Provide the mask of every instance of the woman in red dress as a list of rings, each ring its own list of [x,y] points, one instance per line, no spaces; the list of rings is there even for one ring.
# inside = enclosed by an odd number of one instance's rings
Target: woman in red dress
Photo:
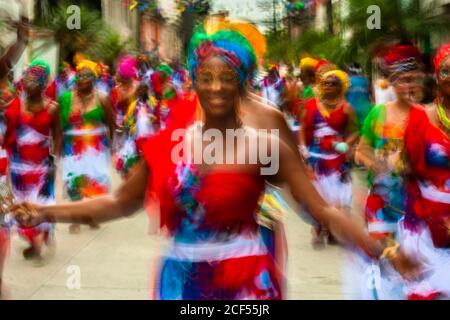
[[[450,43],[440,49],[435,59],[436,77],[439,91],[439,95],[435,102],[426,110],[419,108],[412,108],[405,134],[405,145],[410,174],[408,179],[406,201],[406,214],[400,225],[402,231],[399,240],[406,250],[418,258],[423,263],[427,276],[420,281],[407,286],[408,299],[450,299],[450,276],[448,269],[450,262],[450,141],[448,135],[450,128],[449,114],[450,106]]]

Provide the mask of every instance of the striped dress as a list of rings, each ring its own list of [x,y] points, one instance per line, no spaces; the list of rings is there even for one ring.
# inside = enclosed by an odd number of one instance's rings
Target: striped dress
[[[28,113],[23,110],[24,102],[18,97],[12,101],[5,114],[6,120],[5,146],[8,151],[10,172],[12,191],[17,203],[25,201],[43,204],[53,204],[55,200],[54,193],[55,165],[53,157],[51,153],[52,129],[53,121],[58,121],[51,116],[50,105],[48,105],[38,113]],[[18,227],[19,234],[32,243],[35,237],[41,233],[49,234],[53,228],[52,224],[47,223],[43,223],[38,226],[30,228]]]
[[[110,146],[107,126],[105,120],[105,113],[99,101],[95,108],[86,113],[82,113],[73,109],[73,92],[67,92],[60,99],[60,104],[61,122],[63,133],[63,139],[62,162],[64,187],[70,199],[74,201],[103,194],[108,193],[110,189]]]

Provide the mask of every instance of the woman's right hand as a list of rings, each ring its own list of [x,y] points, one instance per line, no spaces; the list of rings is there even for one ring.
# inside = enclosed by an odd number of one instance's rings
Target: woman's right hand
[[[40,205],[27,202],[22,203],[13,205],[9,210],[14,218],[18,221],[21,226],[30,227],[38,225],[45,221],[44,217],[40,211],[41,206]]]
[[[21,17],[21,19],[17,26],[17,38],[22,41],[27,42],[29,41],[30,33],[30,28],[29,19],[25,17]]]

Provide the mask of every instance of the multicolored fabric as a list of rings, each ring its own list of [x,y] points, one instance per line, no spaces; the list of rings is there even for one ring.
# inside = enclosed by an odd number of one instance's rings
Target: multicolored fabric
[[[56,79],[54,81],[55,84],[56,98],[57,99],[63,94],[67,91],[72,91],[75,89],[76,79],[76,74],[73,72],[68,72],[68,73],[64,78],[62,75],[58,75]]]
[[[118,157],[116,165],[116,170],[124,176],[128,173],[129,169],[141,159],[142,155],[141,147],[145,139],[155,134],[156,129],[155,126],[156,120],[154,103],[150,100],[146,101],[141,101],[135,100],[130,106],[125,117],[125,127],[127,139],[121,149],[118,153]]]
[[[450,43],[444,45],[439,48],[438,52],[435,57],[433,63],[434,61],[435,73],[437,79],[438,77],[439,69],[443,61],[444,62],[450,55]]]
[[[450,295],[450,277],[448,273],[450,261],[450,142],[447,134],[429,121],[425,110],[418,108],[413,108],[410,113],[410,117],[405,133],[405,153],[410,165],[410,174],[407,185],[406,213],[401,225],[401,236],[399,237],[402,248],[417,259],[427,271],[418,284],[408,286],[408,292],[409,298],[424,299],[428,297],[448,299]]]
[[[47,73],[47,69],[43,66],[39,65],[32,65],[25,71],[24,76],[25,78],[29,75],[33,75],[35,77],[38,84],[43,91],[46,87],[48,81],[49,75],[49,73]]]
[[[369,172],[369,183],[370,193],[367,200],[365,212],[369,231],[372,235],[378,238],[395,235],[397,228],[397,223],[404,214],[405,210],[405,182],[403,177],[403,173],[405,166],[404,160],[401,155],[404,147],[404,129],[400,128],[395,124],[391,123],[386,123],[386,105],[377,105],[369,113],[364,123],[362,130],[362,137],[374,149],[375,157],[381,161],[387,161],[391,172],[376,176],[373,172]]]
[[[167,128],[146,141],[143,147],[143,155],[151,173],[148,183],[147,195],[156,194],[160,204],[159,221],[172,237],[171,245],[163,257],[162,268],[157,282],[156,297],[164,299],[280,299],[282,295],[279,284],[274,260],[263,241],[255,213],[264,188],[264,181],[259,175],[224,171],[214,171],[200,174],[195,167],[186,163],[173,163],[171,156],[174,146],[180,141],[172,141],[171,137],[174,130],[188,127],[194,121],[197,104],[197,99],[179,101],[174,108]]]
[[[410,121],[405,134],[406,151],[411,164],[412,178],[408,185],[408,213],[414,216],[425,220],[433,216],[440,215],[446,215],[450,220],[450,142],[447,134],[430,123],[424,110],[417,108],[411,111]],[[439,240],[439,234],[436,234],[434,240]],[[447,233],[450,231],[450,221],[447,229]],[[450,247],[450,241],[446,245]],[[445,232],[445,227],[441,232]]]
[[[5,182],[6,182],[7,178],[7,174],[8,160],[7,150],[3,148],[4,136],[6,132],[6,124],[5,117],[3,113],[0,113],[0,181]]]
[[[4,143],[4,139],[6,131],[6,127],[5,110],[13,100],[15,96],[15,90],[13,86],[8,82],[4,83],[0,83],[0,181],[6,181],[8,159],[7,154],[7,150],[3,147]]]
[[[221,30],[211,35],[207,34],[203,27],[199,27],[193,36],[189,47],[188,56],[188,65],[192,79],[195,81],[197,69],[204,60],[213,55],[217,56],[229,65],[237,74],[241,88],[243,88],[249,79],[253,78],[253,75],[256,64],[256,57],[253,48],[245,37],[238,32],[227,30]]]
[[[6,120],[7,128],[5,136],[5,146],[8,151],[12,186],[13,192],[17,201],[29,201],[44,204],[54,203],[54,169],[53,158],[50,153],[51,143],[51,134],[52,122],[55,121],[49,111],[49,106],[36,114],[32,114],[22,111],[23,102],[19,98],[15,98],[6,112]]]
[[[28,113],[23,111],[23,101],[18,97],[13,100],[5,114],[6,120],[5,147],[8,152],[10,174],[12,191],[16,202],[20,203],[26,201],[42,204],[53,204],[55,200],[54,195],[54,186],[55,172],[54,159],[50,152],[52,139],[51,134],[51,129],[55,120],[50,112],[50,107],[48,106],[41,111],[35,114]],[[52,232],[54,225],[47,223],[43,223],[35,227],[27,228],[18,225],[19,234],[32,244],[34,238],[42,233],[48,234]]]
[[[307,146],[309,155],[307,161],[313,171],[315,176],[313,182],[325,200],[332,204],[345,207],[351,207],[351,177],[347,154],[336,151],[335,145],[344,141],[347,134],[349,119],[345,110],[347,103],[345,102],[326,116],[319,108],[318,99],[314,98],[305,104],[306,113],[305,120],[303,124],[305,132]]]
[[[77,110],[73,110],[73,92],[67,92],[59,99],[61,124],[63,132],[63,147],[62,154],[63,180],[66,192],[72,201],[108,193],[110,189],[110,147],[107,127],[105,123],[105,116],[103,108],[99,102],[95,108],[84,114]]]
[[[274,77],[270,76],[265,77],[262,81],[261,85],[261,89],[262,97],[267,101],[272,103],[280,108],[283,102],[283,96],[285,92],[286,88],[286,83],[285,79],[278,75]]]
[[[176,173],[168,182],[166,191],[170,193],[172,210],[178,226],[174,231],[173,240],[168,251],[164,254],[157,295],[161,299],[190,299],[194,300],[211,299],[277,299],[281,298],[273,256],[269,252],[258,230],[254,215],[264,184],[260,177],[248,174],[225,172],[213,172],[200,177],[192,166],[179,164],[176,169]]]
[[[420,68],[421,53],[417,48],[411,45],[397,45],[392,47],[388,53],[384,58],[387,67],[390,74],[391,79],[396,77],[399,73],[419,70]]]

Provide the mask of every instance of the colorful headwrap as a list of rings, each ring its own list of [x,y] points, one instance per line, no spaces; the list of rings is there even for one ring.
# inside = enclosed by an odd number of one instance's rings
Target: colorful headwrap
[[[315,70],[316,72],[319,71],[320,68],[326,65],[329,65],[330,63],[329,61],[322,59],[320,60],[318,60],[315,66]]]
[[[332,71],[325,72],[321,78],[321,81],[323,81],[330,77],[334,77],[338,78],[341,83],[342,89],[341,95],[342,94],[348,93],[347,92],[350,86],[350,81],[348,76],[347,73],[341,70],[332,70]]]
[[[40,67],[44,69],[47,75],[50,75],[50,65],[45,61],[41,59],[35,59],[30,63],[29,67]]]
[[[121,58],[119,62],[117,72],[120,77],[126,80],[136,79],[137,77],[138,64],[136,58],[128,55]]]
[[[211,16],[205,19],[204,26],[207,33],[209,35],[213,34],[221,30],[230,30],[238,32],[245,37],[253,49],[256,56],[259,61],[264,58],[265,54],[267,50],[267,42],[265,37],[255,24],[248,21],[237,20],[235,19],[231,20],[227,18],[223,17],[219,18]]]
[[[395,77],[398,73],[419,70],[420,68],[421,54],[419,50],[415,47],[411,45],[395,45],[389,52],[384,59],[391,77]]]
[[[315,59],[310,57],[307,57],[300,60],[300,68],[301,70],[305,70],[310,69],[315,70],[317,65],[319,62],[319,61]]]
[[[26,71],[25,70],[24,76],[26,76],[30,74],[34,75],[37,79],[38,84],[41,89],[45,89],[45,88],[47,84],[50,72],[50,68],[49,64],[45,61],[40,59],[34,59],[30,64]]]
[[[315,70],[317,82],[318,81],[320,82],[324,74],[330,71],[338,70],[338,67],[332,63],[326,60],[319,60],[317,64]]]
[[[434,63],[436,78],[438,75],[439,69],[441,65],[446,59],[446,58],[450,56],[450,43],[443,45],[438,51],[434,59]]]
[[[97,78],[99,77],[99,73],[100,71],[97,63],[94,62],[86,59],[83,60],[81,60],[78,64],[77,62],[76,70],[77,72],[83,69],[89,69],[95,76]]]
[[[157,72],[159,72],[166,77],[168,77],[173,74],[173,70],[168,64],[164,63],[161,63],[156,69]]]
[[[254,70],[256,65],[256,57],[253,49],[246,38],[236,31],[222,30],[208,36],[203,28],[199,28],[193,36],[189,47],[188,56],[188,64],[190,73],[194,82],[196,79],[196,71],[203,61],[212,56],[216,56],[229,65],[235,72],[238,76],[240,87],[243,88],[248,80],[253,77]]]

